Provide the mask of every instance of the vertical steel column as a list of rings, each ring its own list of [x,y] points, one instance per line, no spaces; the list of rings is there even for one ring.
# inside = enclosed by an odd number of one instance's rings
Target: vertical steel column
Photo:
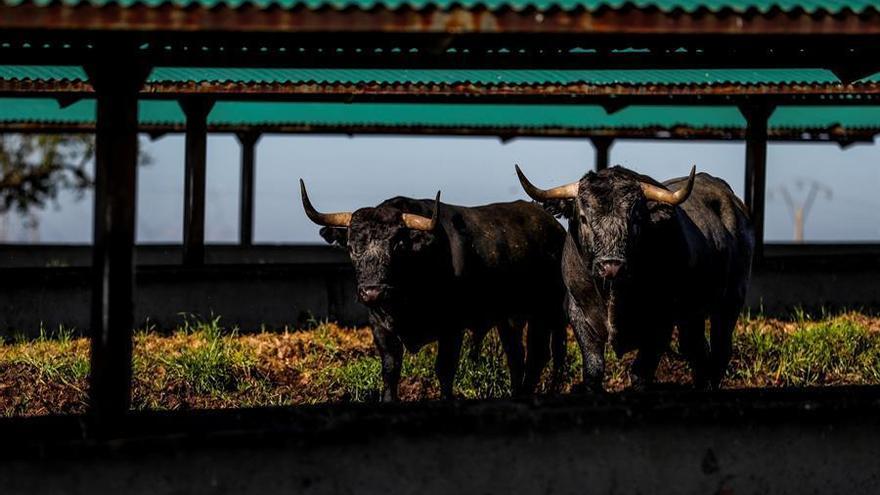
[[[241,167],[240,190],[240,245],[245,246],[251,246],[253,242],[254,196],[254,181],[255,153],[256,145],[260,137],[259,132],[243,132],[236,134],[241,146]]]
[[[613,138],[607,137],[591,137],[590,139],[595,151],[595,169],[597,172],[608,168],[609,162],[610,149],[614,142]]]
[[[138,154],[138,93],[148,73],[146,66],[137,63],[134,51],[117,46],[101,54],[99,63],[85,68],[96,92],[97,108],[95,135],[95,186],[93,238],[91,344],[89,391],[90,412],[98,429],[106,431],[114,429],[130,407],[132,367],[131,363],[134,310],[134,251],[136,208],[136,186]]]
[[[774,110],[774,106],[759,102],[742,104],[739,108],[747,123],[746,131],[745,178],[745,185],[744,202],[750,213],[755,233],[755,260],[759,261],[763,255],[766,190],[766,167],[768,128],[768,120]]]
[[[180,105],[186,117],[184,213],[183,226],[183,265],[198,266],[204,264],[205,248],[206,165],[207,117],[213,106],[213,101],[197,98],[180,99]]]

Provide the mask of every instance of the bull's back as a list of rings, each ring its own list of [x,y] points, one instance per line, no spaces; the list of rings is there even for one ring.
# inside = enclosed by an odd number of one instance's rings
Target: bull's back
[[[447,237],[458,276],[464,276],[468,273],[495,270],[528,269],[536,263],[547,262],[559,263],[566,233],[560,223],[537,204],[524,201],[516,201],[471,207],[440,203],[439,223]],[[434,208],[434,200],[397,197],[383,202],[408,212],[430,217]]]
[[[563,286],[561,276],[561,255],[566,233],[561,225],[538,205],[522,201],[508,203],[500,203],[471,208],[461,207],[449,207],[441,218],[450,240],[457,279],[469,313],[476,319],[483,318],[490,320],[508,317],[532,318],[537,316],[549,321],[557,321],[562,311]]]
[[[559,263],[565,232],[561,225],[538,205],[523,201],[506,203],[498,203],[475,207],[462,207],[452,206],[446,209],[442,221],[452,244],[459,244],[460,249],[470,251],[468,261],[488,270],[508,270],[512,268],[531,270],[534,265],[544,263]]]
[[[706,278],[705,283],[715,286],[718,297],[725,298],[735,294],[739,297],[744,297],[750,275],[752,254],[754,250],[754,236],[750,219],[744,205],[726,182],[705,173],[697,175],[692,193],[689,199],[681,205],[681,209],[685,214],[685,218],[681,220],[691,252],[692,266],[698,267],[696,271]],[[683,186],[685,179],[677,179],[666,183],[672,190]],[[707,291],[707,295],[715,291]]]
[[[733,192],[729,185],[725,181],[704,173],[696,175],[692,196],[680,206],[688,218],[700,230],[702,234],[716,244],[724,244],[726,248],[728,241],[753,237],[750,219],[743,203]],[[684,186],[685,178],[671,180],[665,183],[671,189],[677,189]]]

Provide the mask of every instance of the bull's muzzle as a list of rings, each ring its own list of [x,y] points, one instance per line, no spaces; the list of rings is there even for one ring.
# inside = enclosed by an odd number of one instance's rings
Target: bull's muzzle
[[[605,279],[612,280],[617,277],[620,270],[623,265],[623,261],[618,259],[604,259],[597,262],[598,274]]]
[[[370,285],[368,286],[360,286],[358,289],[358,297],[361,302],[368,305],[378,303],[386,299],[390,291],[387,286],[377,285]]]

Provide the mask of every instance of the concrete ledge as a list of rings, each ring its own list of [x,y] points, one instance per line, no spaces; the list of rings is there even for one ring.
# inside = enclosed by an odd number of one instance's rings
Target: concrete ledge
[[[270,329],[304,325],[310,320],[333,320],[345,324],[366,324],[367,311],[356,302],[353,271],[344,251],[327,246],[210,246],[207,251],[208,264],[197,269],[179,266],[180,248],[173,246],[140,246],[137,277],[136,320],[139,326],[149,322],[160,328],[172,328],[181,322],[183,313],[203,316],[221,315],[225,326],[237,326],[244,331],[259,330],[263,324]],[[810,311],[847,308],[880,311],[880,245],[768,245],[765,260],[753,270],[753,280],[747,303],[753,313],[761,312],[771,316],[788,315],[796,305]],[[53,331],[60,325],[85,333],[89,325],[90,289],[87,246],[0,246],[0,259],[7,261],[0,273],[0,336],[36,336],[41,326]],[[34,265],[49,260],[56,266]]]
[[[207,318],[221,314],[223,327],[239,327],[243,332],[283,328],[287,326],[302,327],[315,320],[331,320],[350,325],[361,324],[367,320],[366,310],[356,302],[353,268],[347,263],[322,263],[318,264],[215,265],[193,268],[174,266],[139,266],[136,275],[135,323],[140,326],[153,325],[163,330],[178,326],[187,313]],[[61,326],[83,334],[89,329],[90,297],[90,267],[51,267],[47,268],[10,268],[0,271],[0,337],[37,336],[42,326],[49,332]]]
[[[188,413],[141,413],[132,415],[120,437],[103,443],[82,439],[87,420],[74,417],[1,420],[0,432],[7,447],[0,454],[0,492],[7,494],[32,493],[233,493],[669,493],[875,493],[880,474],[880,389],[874,387],[788,391],[728,391],[717,393],[676,392],[620,395],[597,398],[569,397],[551,400],[339,406]]]

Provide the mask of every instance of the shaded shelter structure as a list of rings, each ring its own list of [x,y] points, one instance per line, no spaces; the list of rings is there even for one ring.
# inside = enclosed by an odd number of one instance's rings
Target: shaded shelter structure
[[[653,0],[636,4],[597,0],[493,0],[450,2],[443,0],[252,0],[200,0],[156,3],[119,0],[52,2],[0,0],[0,59],[11,68],[0,84],[0,97],[55,98],[70,110],[94,98],[94,130],[96,137],[96,183],[93,258],[91,413],[97,424],[109,429],[124,419],[130,400],[134,270],[134,199],[136,188],[137,133],[147,128],[147,100],[175,99],[184,115],[183,122],[163,122],[157,131],[186,130],[186,259],[196,264],[203,255],[205,135],[225,125],[216,116],[226,101],[287,101],[291,104],[361,102],[368,104],[492,104],[565,105],[564,114],[570,105],[599,105],[602,120],[621,119],[645,105],[732,106],[743,118],[729,134],[746,140],[746,201],[761,236],[763,225],[767,140],[785,127],[771,123],[786,105],[812,108],[794,113],[845,112],[875,103],[880,90],[873,74],[880,70],[880,10],[869,0],[814,0],[807,2],[764,0]],[[806,133],[845,136],[832,141],[850,142],[846,123],[826,121]],[[82,67],[84,78],[55,77],[58,65]],[[607,154],[610,135],[597,135],[600,161]],[[651,132],[687,135],[687,127],[668,126]],[[344,119],[322,124],[352,130],[357,124]],[[274,72],[268,75],[239,76],[254,67]],[[27,71],[50,71],[34,77]],[[319,112],[329,118],[329,105]]]
[[[588,137],[596,148],[596,169],[607,167],[613,139],[744,139],[753,144],[764,135],[773,140],[808,141],[835,141],[843,145],[873,139],[875,112],[868,107],[880,93],[880,75],[871,75],[846,83],[828,69],[744,69],[740,68],[665,70],[625,69],[437,69],[292,68],[287,69],[155,67],[139,92],[142,131],[155,135],[188,131],[187,160],[187,195],[184,215],[186,263],[201,264],[204,258],[204,215],[202,175],[205,132],[235,132],[243,146],[241,240],[247,245],[252,238],[252,148],[262,133],[308,133],[462,135],[494,135],[506,140],[518,136]],[[0,66],[0,95],[38,97],[45,99],[6,100],[6,131],[38,132],[88,131],[93,125],[94,90],[83,68],[72,66],[16,66]],[[764,145],[747,146],[746,198],[763,235],[764,158],[759,156]],[[783,105],[774,121],[767,122],[776,105]],[[63,108],[55,109],[47,98],[55,98]]]

